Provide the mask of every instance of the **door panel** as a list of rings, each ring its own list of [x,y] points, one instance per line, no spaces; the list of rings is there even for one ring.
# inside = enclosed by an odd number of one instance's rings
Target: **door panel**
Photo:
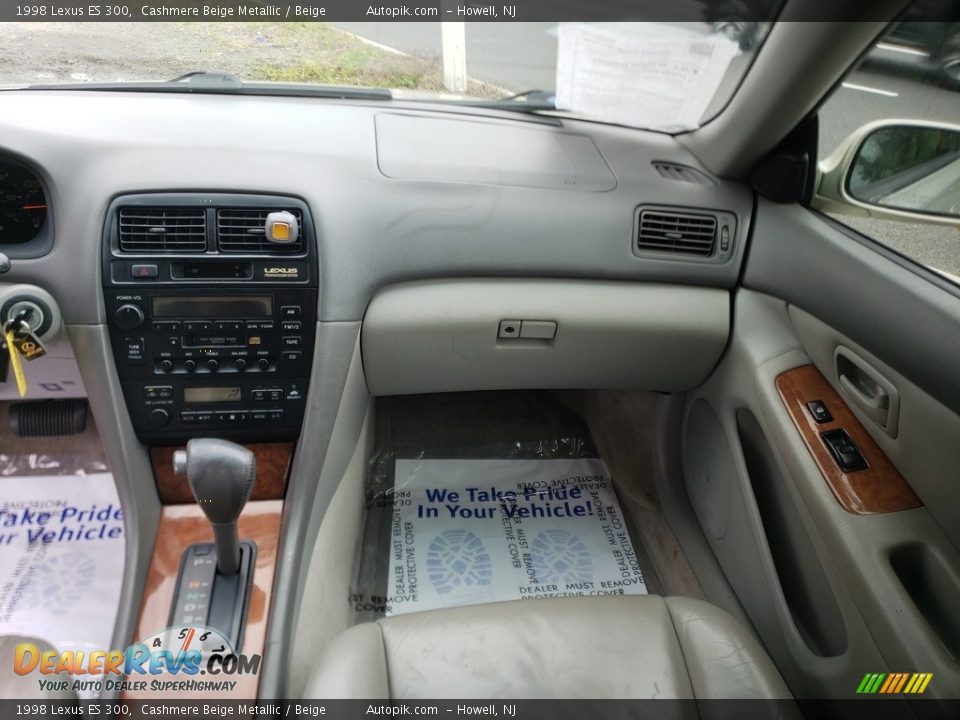
[[[760,202],[742,289],[735,296],[732,340],[720,364],[706,384],[688,396],[683,426],[684,475],[690,499],[709,543],[734,590],[794,692],[805,697],[852,697],[866,672],[933,672],[925,697],[960,697],[960,623],[950,609],[960,605],[960,373],[960,297],[863,240],[857,240],[804,208]],[[867,469],[842,471],[820,433],[836,438],[839,428],[863,455]],[[859,488],[861,505],[845,504],[830,479]],[[833,417],[818,424],[805,405],[811,399],[824,400]],[[709,407],[717,421],[704,424],[704,406]],[[718,451],[718,432],[727,444]]]

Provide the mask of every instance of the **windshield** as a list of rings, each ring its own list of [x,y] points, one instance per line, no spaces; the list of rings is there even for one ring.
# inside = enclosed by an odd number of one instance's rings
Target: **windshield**
[[[67,84],[164,82],[202,71],[228,73],[244,83],[279,83],[390,89],[394,97],[468,102],[509,100],[517,109],[559,111],[596,120],[671,132],[695,128],[719,112],[733,93],[769,30],[770,23],[710,13],[707,7],[700,22],[563,23],[546,22],[51,22],[47,16],[34,18],[40,22],[0,22],[0,84],[6,87]]]

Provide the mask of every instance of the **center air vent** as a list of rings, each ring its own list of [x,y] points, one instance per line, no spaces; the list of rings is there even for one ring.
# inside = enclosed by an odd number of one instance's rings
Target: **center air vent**
[[[122,207],[119,213],[119,236],[120,250],[124,252],[144,253],[148,252],[173,253],[205,252],[206,248],[206,215],[203,209],[164,207]]]
[[[709,256],[713,254],[717,233],[718,220],[716,216],[712,215],[645,209],[639,211],[635,249],[639,251],[653,251],[677,253],[701,256]]]
[[[297,253],[302,251],[302,215],[299,209],[287,209],[294,215],[301,230],[298,238],[295,242],[283,244],[271,242],[265,235],[265,225],[268,214],[279,209],[220,209],[217,214],[217,246],[220,251],[226,253],[258,253],[281,254]]]

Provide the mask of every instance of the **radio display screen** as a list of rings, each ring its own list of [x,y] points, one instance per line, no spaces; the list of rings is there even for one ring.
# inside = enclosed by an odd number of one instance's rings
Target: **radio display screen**
[[[269,318],[273,316],[273,300],[271,296],[212,296],[208,297],[172,296],[153,296],[152,301],[152,317],[157,318],[197,318],[212,319],[235,318]]]
[[[240,387],[188,387],[184,389],[184,399],[186,403],[234,402],[240,401],[242,396]]]

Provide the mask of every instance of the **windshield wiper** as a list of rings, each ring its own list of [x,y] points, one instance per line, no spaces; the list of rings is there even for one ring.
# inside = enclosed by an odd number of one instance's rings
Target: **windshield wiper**
[[[229,73],[216,71],[196,70],[184,74],[166,81],[170,83],[178,83],[185,82],[191,90],[241,91],[245,85],[240,79]]]
[[[270,95],[370,100],[390,100],[394,97],[389,89],[315,85],[309,84],[244,81],[226,72],[198,70],[164,81],[57,83],[28,85],[23,89],[36,90],[103,90],[119,92],[151,92]]]
[[[556,110],[555,99],[555,92],[541,89],[531,89],[502,98],[487,100],[480,99],[461,101],[460,104],[480,107],[513,111],[534,113],[544,111]]]

